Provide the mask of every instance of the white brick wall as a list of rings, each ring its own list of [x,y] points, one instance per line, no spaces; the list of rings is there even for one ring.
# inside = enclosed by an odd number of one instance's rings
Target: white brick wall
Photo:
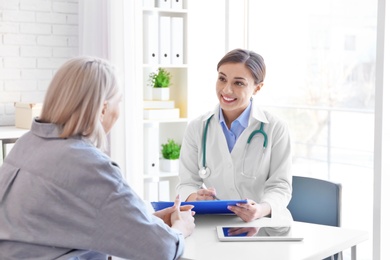
[[[69,58],[78,55],[78,0],[0,0],[0,125],[14,125],[14,101],[29,102],[42,102],[48,85],[56,69]]]

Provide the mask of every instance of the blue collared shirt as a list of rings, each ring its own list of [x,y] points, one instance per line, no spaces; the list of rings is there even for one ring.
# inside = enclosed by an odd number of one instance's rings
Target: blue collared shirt
[[[231,152],[237,140],[241,134],[248,126],[251,109],[252,104],[252,100],[249,105],[247,107],[237,119],[233,121],[231,125],[231,129],[229,130],[226,124],[221,107],[220,110],[219,117],[219,121],[223,130],[225,137],[226,138],[229,150]]]

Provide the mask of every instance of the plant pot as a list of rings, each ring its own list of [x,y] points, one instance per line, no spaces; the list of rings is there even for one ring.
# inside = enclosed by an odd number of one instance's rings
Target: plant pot
[[[160,167],[161,171],[168,172],[178,172],[179,170],[179,159],[172,160],[166,159],[160,159]]]
[[[153,100],[169,100],[170,96],[169,88],[153,88],[152,90],[152,94]]]

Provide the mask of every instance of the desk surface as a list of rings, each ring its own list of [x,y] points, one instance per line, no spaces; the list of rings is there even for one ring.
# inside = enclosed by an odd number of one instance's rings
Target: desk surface
[[[350,248],[368,239],[368,232],[306,223],[298,222],[293,222],[292,226],[302,231],[304,237],[304,241],[289,241],[285,242],[279,241],[273,242],[269,241],[255,242],[220,242],[217,237],[215,227],[219,225],[245,225],[249,226],[254,224],[265,225],[272,220],[268,218],[264,218],[250,223],[245,223],[236,216],[220,215],[197,215],[195,220],[196,226],[194,233],[186,239],[185,251],[181,259],[195,259],[199,260],[206,259],[222,259],[226,260],[233,259],[239,259],[296,260],[315,260],[322,259],[339,252]]]
[[[18,128],[14,126],[0,126],[0,140],[10,139],[14,139],[18,138],[24,134],[25,133],[29,131],[29,129],[26,129]]]

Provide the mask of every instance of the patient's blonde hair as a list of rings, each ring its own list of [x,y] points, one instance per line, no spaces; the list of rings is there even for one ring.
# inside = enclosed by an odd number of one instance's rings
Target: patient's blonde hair
[[[119,95],[119,91],[116,78],[113,67],[105,60],[94,57],[78,57],[69,60],[56,72],[48,88],[43,105],[41,115],[39,120],[43,122],[56,124],[62,127],[62,132],[59,137],[66,138],[76,135],[80,135],[89,139],[99,148],[105,148],[107,140],[106,134],[100,120],[104,102],[120,102],[116,99]]]

